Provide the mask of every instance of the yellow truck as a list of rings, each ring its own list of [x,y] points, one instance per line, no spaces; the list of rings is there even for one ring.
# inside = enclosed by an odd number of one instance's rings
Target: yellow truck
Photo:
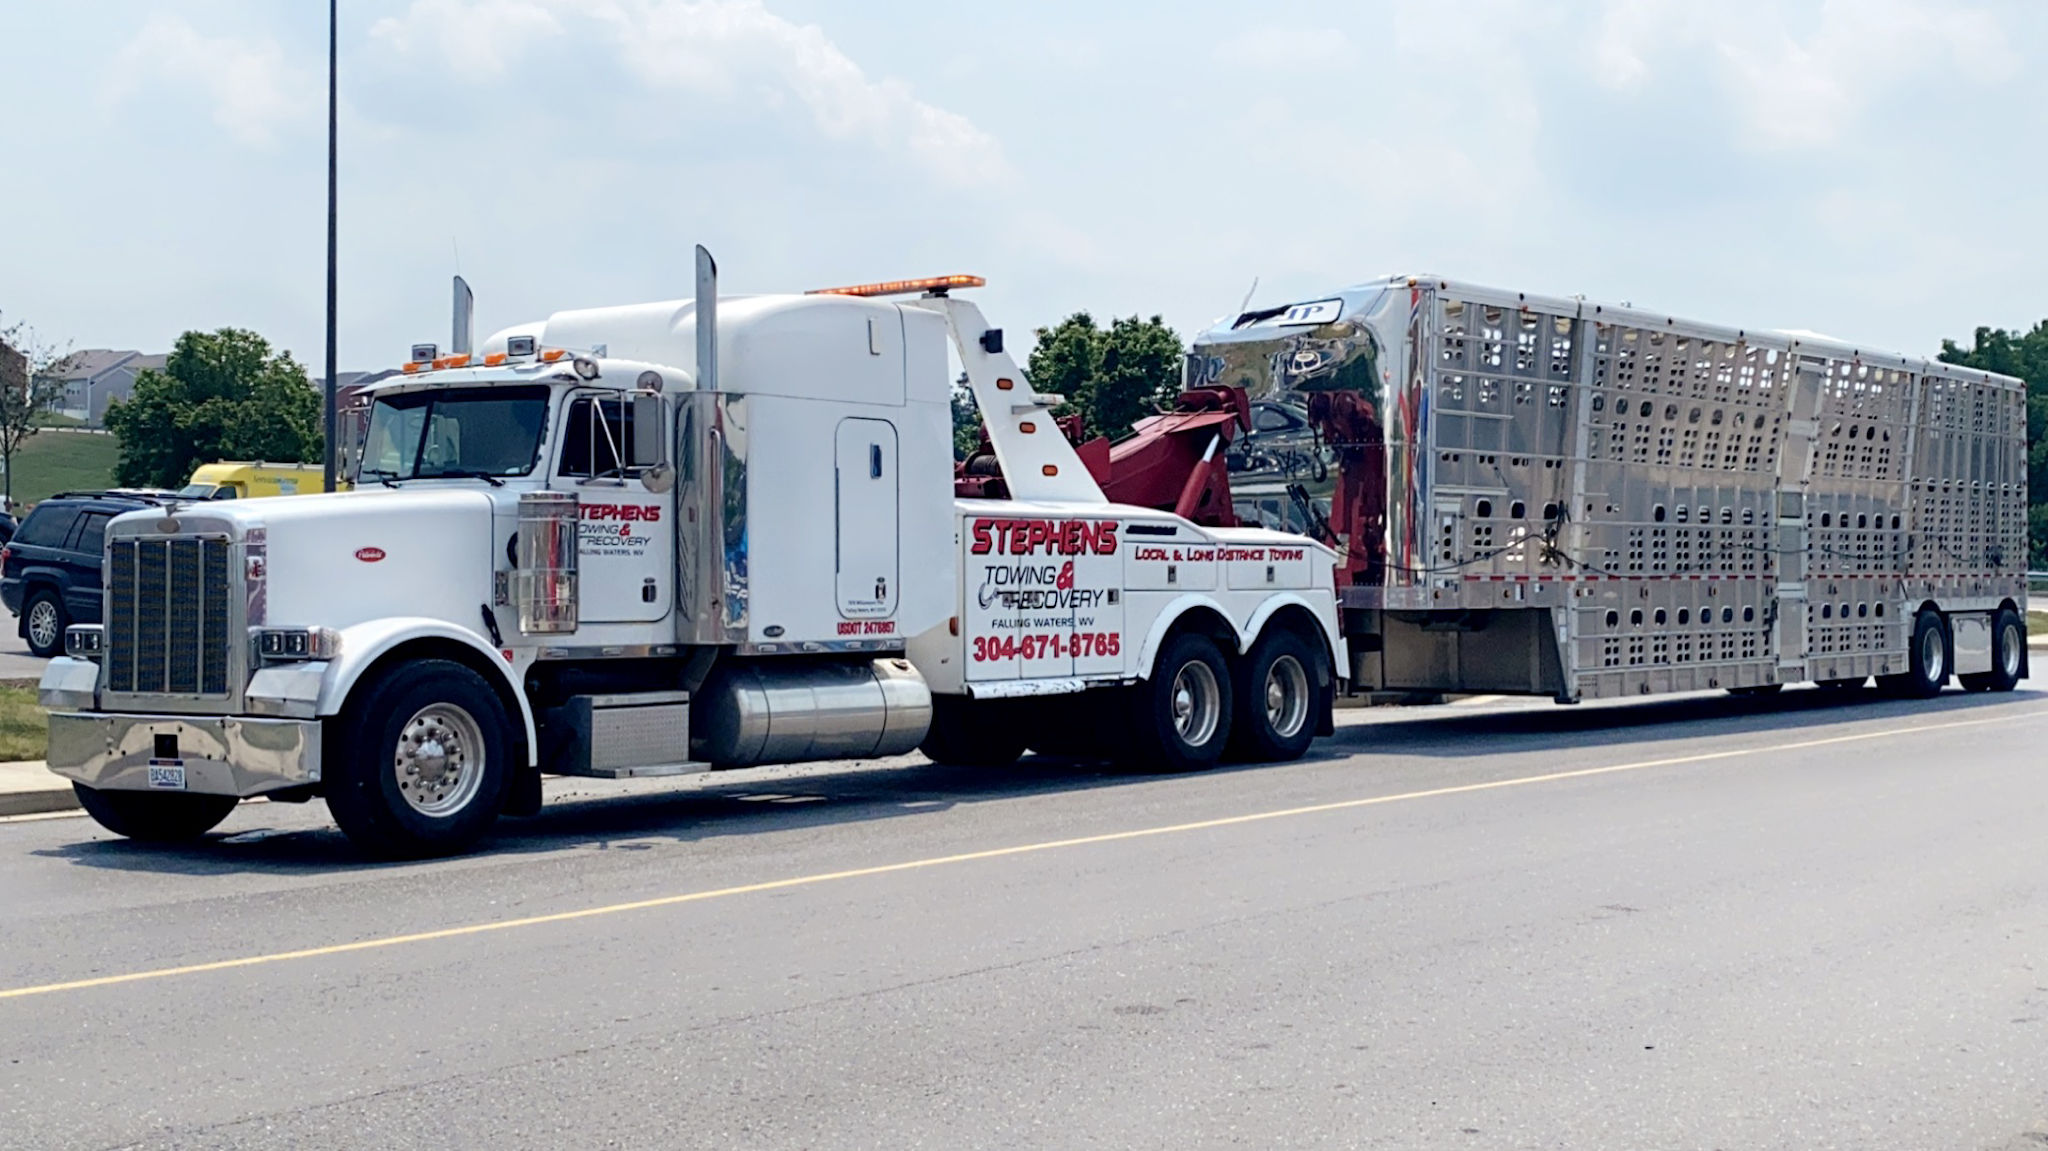
[[[256,462],[219,462],[200,466],[178,495],[191,499],[232,499],[320,492],[325,491],[323,467],[316,464]]]

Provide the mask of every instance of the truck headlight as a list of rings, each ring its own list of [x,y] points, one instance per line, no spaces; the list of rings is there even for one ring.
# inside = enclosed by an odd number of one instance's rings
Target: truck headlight
[[[101,624],[74,624],[67,627],[64,638],[66,655],[72,658],[97,661],[101,658],[104,646],[104,630]]]
[[[269,628],[255,629],[256,647],[259,658],[265,662],[290,662],[333,659],[340,654],[342,640],[339,631],[323,627]]]

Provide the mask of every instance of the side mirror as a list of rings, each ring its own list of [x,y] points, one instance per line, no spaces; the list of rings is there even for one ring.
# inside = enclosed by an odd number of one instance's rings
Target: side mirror
[[[665,463],[663,448],[665,444],[662,398],[658,395],[636,393],[632,397],[632,443],[630,449],[631,463],[638,465]]]
[[[665,493],[673,487],[677,473],[667,457],[665,427],[665,403],[659,394],[638,393],[631,398],[633,439],[631,450],[633,462],[645,464],[641,474],[641,482],[650,492]]]

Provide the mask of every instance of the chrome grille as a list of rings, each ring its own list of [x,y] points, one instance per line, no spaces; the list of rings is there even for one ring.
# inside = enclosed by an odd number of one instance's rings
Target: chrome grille
[[[116,537],[110,541],[107,572],[106,643],[107,688],[115,692],[209,696],[229,694],[230,634],[230,542],[224,537],[181,536],[160,538]]]

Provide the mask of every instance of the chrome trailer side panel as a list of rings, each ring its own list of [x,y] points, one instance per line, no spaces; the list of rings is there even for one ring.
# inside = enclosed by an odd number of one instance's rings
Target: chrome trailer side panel
[[[1348,290],[1320,304],[1250,314],[1196,341],[1189,381],[1245,384],[1255,400],[1337,408],[1328,391],[1354,389],[1374,421],[1371,444],[1349,443],[1325,420],[1325,522],[1305,525],[1343,550],[1338,580],[1360,686],[1529,691],[1581,699],[1900,673],[1914,612],[1932,603],[1960,625],[1971,667],[1980,660],[1977,624],[2004,603],[2025,604],[2024,399],[2017,381],[1808,338],[1714,327],[1638,311],[1414,277]],[[1548,615],[1549,635],[1501,625],[1513,613]],[[1555,649],[1562,690],[1545,677],[1545,648]]]

